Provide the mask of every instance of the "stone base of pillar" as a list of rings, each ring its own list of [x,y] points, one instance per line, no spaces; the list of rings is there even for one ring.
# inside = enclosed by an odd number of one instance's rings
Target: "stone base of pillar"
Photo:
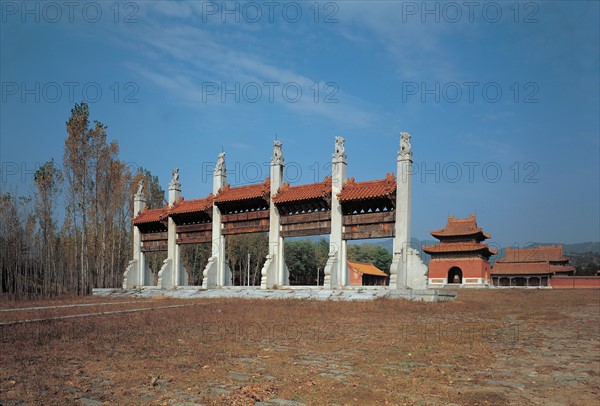
[[[393,254],[393,258],[392,262],[390,266],[390,280],[389,285],[390,289],[406,289],[406,284],[404,274],[403,262],[402,253],[397,252]]]
[[[206,266],[203,272],[203,278],[202,287],[205,289],[211,289],[217,287],[217,274],[218,268],[217,257],[210,257]]]
[[[147,286],[151,284],[152,278],[152,272],[146,262],[146,266],[144,270],[143,279],[141,285],[137,282],[140,281],[139,275],[140,271],[140,265],[138,260],[134,259],[129,262],[127,268],[123,275],[123,288],[125,289],[143,286]]]
[[[392,263],[390,267],[390,289],[427,289],[427,267],[422,261],[417,250],[408,246],[402,253],[396,252],[394,254]]]
[[[232,272],[228,264],[226,263],[223,264],[223,268],[224,275],[221,283],[219,278],[218,265],[219,257],[215,256],[210,257],[206,266],[203,272],[203,278],[202,287],[205,289],[211,289],[223,286],[232,286]]]
[[[178,272],[174,269],[173,262],[170,258],[165,259],[161,268],[158,274],[158,281],[157,286],[162,289],[170,289],[177,288],[177,286],[187,286],[188,282],[188,276],[183,266],[181,266]]]
[[[337,253],[330,253],[326,264],[324,270],[324,283],[323,287],[326,289],[336,289],[339,283],[338,278],[338,264]]]
[[[261,270],[261,289],[272,289],[275,285],[276,262],[274,256],[270,254],[265,257],[266,258],[265,262]]]
[[[289,285],[289,270],[286,264],[283,262],[283,269],[281,272],[281,279],[278,283],[278,271],[277,266],[278,262],[275,254],[268,254],[266,258],[265,262],[261,270],[261,289],[272,289],[276,287],[281,287]]]
[[[416,249],[409,247],[407,254],[407,284],[410,289],[427,289],[427,274],[428,270],[427,267],[420,258],[419,253]]]
[[[133,260],[129,261],[127,268],[123,275],[123,289],[134,288],[136,285],[135,281],[139,280],[138,279],[139,265],[138,260]]]
[[[158,274],[158,280],[157,287],[163,289],[170,289],[174,287],[172,284],[172,262],[170,258],[165,259],[161,268]]]

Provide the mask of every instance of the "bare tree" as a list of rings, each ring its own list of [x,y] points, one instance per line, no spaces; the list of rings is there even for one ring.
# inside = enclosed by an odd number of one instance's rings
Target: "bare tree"
[[[41,264],[40,268],[43,273],[41,277],[43,285],[43,294],[47,295],[55,291],[58,287],[58,280],[55,245],[56,237],[56,224],[54,218],[54,212],[61,189],[63,179],[61,171],[56,167],[53,159],[45,163],[37,170],[34,176],[34,182],[36,187],[35,204],[35,215],[40,227],[41,239]]]

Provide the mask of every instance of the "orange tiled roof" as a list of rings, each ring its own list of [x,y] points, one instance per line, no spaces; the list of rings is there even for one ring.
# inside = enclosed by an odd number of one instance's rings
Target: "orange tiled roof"
[[[359,272],[359,273],[371,275],[387,277],[388,275],[384,272],[379,269],[372,264],[361,263],[355,262],[347,261],[348,266],[351,270],[355,270]]]
[[[394,175],[387,173],[385,179],[360,182],[355,182],[354,178],[350,178],[343,186],[342,191],[337,195],[340,202],[345,202],[349,201],[374,199],[384,197],[390,197],[396,194],[396,180]]]
[[[504,263],[497,261],[496,262],[491,270],[491,274],[512,275],[546,274],[552,274],[553,272],[550,268],[547,262],[534,262],[524,263],[520,262],[508,263]]]
[[[568,258],[563,257],[562,245],[555,245],[553,246],[541,246],[533,248],[515,248],[507,247],[505,255],[502,259],[498,260],[502,262],[526,262],[549,261],[568,261]]]
[[[422,247],[423,251],[429,254],[434,253],[466,252],[470,252],[485,251],[494,256],[497,252],[496,250],[492,249],[485,244],[478,243],[458,242],[454,242],[452,243],[443,243],[435,245],[426,246]]]
[[[167,217],[169,208],[166,204],[164,207],[156,209],[145,209],[138,214],[132,221],[133,225],[145,224],[149,223],[158,222]]]
[[[481,228],[477,227],[476,216],[472,214],[467,218],[461,219],[455,219],[453,215],[448,217],[448,221],[446,227],[442,229],[432,231],[431,235],[437,238],[439,236],[445,237],[448,236],[464,236],[473,235],[481,233],[486,239],[491,237],[491,235],[484,232]]]
[[[212,208],[214,196],[211,193],[208,197],[199,199],[187,200],[182,199],[175,203],[169,211],[170,215],[184,214],[196,212],[202,212]]]
[[[265,182],[261,184],[246,185],[246,186],[231,187],[229,184],[220,189],[217,195],[214,199],[214,203],[222,203],[262,198],[266,199],[270,194],[270,182],[269,178],[266,178]]]
[[[492,270],[492,274],[534,274],[538,273],[551,274],[558,272],[571,272],[575,271],[575,267],[567,264],[568,258],[563,257],[562,252],[562,245],[556,245],[554,246],[543,246],[532,248],[515,248],[507,247],[504,257],[496,261]],[[564,264],[551,264],[551,262],[564,262]]]
[[[552,265],[551,263],[550,268],[550,269],[553,273],[560,272],[572,272],[576,270],[577,269],[573,266],[569,265]]]
[[[278,190],[277,194],[273,198],[274,203],[284,203],[296,201],[301,201],[314,199],[325,198],[331,195],[331,190],[332,182],[330,177],[326,177],[324,181],[315,183],[295,186],[290,186],[288,182],[283,187]]]

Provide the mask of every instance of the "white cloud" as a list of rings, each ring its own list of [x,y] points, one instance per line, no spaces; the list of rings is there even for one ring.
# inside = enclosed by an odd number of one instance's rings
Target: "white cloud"
[[[209,82],[224,84],[231,90],[238,82],[240,87],[250,83],[259,85],[263,94],[263,100],[270,99],[270,86],[275,86],[275,97],[268,101],[282,106],[291,112],[303,115],[314,115],[356,126],[367,126],[375,120],[372,108],[367,103],[339,89],[333,98],[339,103],[323,103],[323,97],[333,94],[333,89],[324,89],[325,83],[277,63],[278,57],[267,60],[252,49],[259,41],[246,31],[247,37],[243,40],[234,32],[239,25],[233,24],[233,31],[225,30],[223,26],[196,25],[189,19],[177,19],[176,24],[164,17],[188,17],[198,11],[179,3],[167,9],[150,7],[145,13],[144,21],[133,39],[142,51],[139,56],[148,60],[147,64],[131,63],[127,66],[167,92],[174,99],[189,104],[207,103],[203,85]],[[296,102],[289,102],[296,96],[292,90],[290,99],[283,96],[282,88],[289,84],[294,88],[298,85],[302,90],[302,98]],[[313,100],[316,87],[320,89],[317,103]],[[211,98],[223,106],[218,97]],[[267,81],[279,85],[266,85]]]

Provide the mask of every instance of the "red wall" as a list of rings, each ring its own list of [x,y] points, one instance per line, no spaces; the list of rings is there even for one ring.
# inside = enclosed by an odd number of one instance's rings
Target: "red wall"
[[[447,278],[449,270],[454,267],[457,267],[461,269],[463,273],[463,278],[481,278],[490,279],[490,263],[480,258],[465,258],[463,259],[432,259],[429,263],[429,278]]]
[[[349,282],[350,286],[361,286],[362,284],[362,273],[353,271],[349,266],[348,268],[349,278]]]
[[[600,288],[600,276],[555,276],[550,279],[550,285],[554,288]]]

